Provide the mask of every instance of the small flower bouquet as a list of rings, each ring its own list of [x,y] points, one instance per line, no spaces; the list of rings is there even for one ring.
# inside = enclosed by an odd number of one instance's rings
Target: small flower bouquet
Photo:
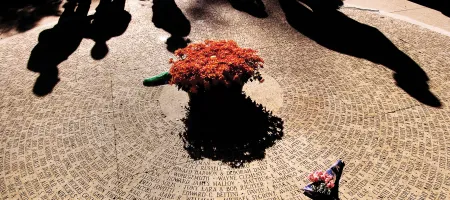
[[[343,161],[339,160],[331,167],[325,171],[316,171],[310,174],[308,178],[312,183],[308,185],[303,188],[305,195],[313,199],[337,199],[337,190],[339,182],[342,172],[343,168],[345,165]]]
[[[331,190],[334,186],[334,179],[333,175],[326,173],[328,172],[322,171],[314,171],[316,172],[310,174],[308,177],[308,179],[313,183],[309,185],[311,186],[310,187],[313,191],[318,192],[324,194],[330,195],[331,194]]]
[[[189,44],[186,48],[180,49],[174,52],[178,60],[171,59],[172,66],[170,70],[171,79],[168,83],[177,85],[178,88],[190,93],[196,93],[210,90],[216,86],[225,86],[228,88],[234,86],[238,86],[242,87],[248,80],[259,80],[261,83],[263,80],[258,70],[263,67],[263,60],[257,55],[255,50],[242,48],[238,47],[237,42],[222,40],[218,41],[206,40],[206,42]]]

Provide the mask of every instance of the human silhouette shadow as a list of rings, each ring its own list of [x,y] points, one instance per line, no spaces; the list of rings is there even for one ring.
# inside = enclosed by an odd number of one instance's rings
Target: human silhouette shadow
[[[91,56],[95,59],[101,59],[105,57],[108,52],[106,41],[125,32],[131,19],[131,15],[124,10],[125,0],[115,0],[111,2],[107,0],[101,0],[95,15],[87,16],[91,4],[91,0],[68,0],[64,7],[65,8],[58,22],[53,28],[45,30],[39,34],[38,44],[32,50],[28,63],[28,69],[32,71],[40,73],[33,88],[33,93],[38,96],[44,96],[52,92],[53,89],[60,80],[58,76],[59,74],[58,65],[67,59],[77,49],[84,38],[88,38],[93,39],[96,43],[92,49]]]
[[[356,57],[365,59],[375,63],[380,64],[390,69],[394,72],[393,76],[396,81],[397,86],[401,88],[412,97],[424,104],[434,107],[440,107],[442,102],[429,90],[429,86],[427,82],[429,79],[427,75],[417,63],[400,50],[385,36],[376,28],[360,23],[352,19],[335,9],[329,9],[335,7],[340,4],[333,1],[331,6],[324,5],[325,0],[319,5],[328,9],[321,9],[314,5],[308,5],[309,8],[317,8],[313,11],[295,0],[279,0],[281,7],[285,14],[289,24],[298,31],[326,48],[345,54]],[[305,0],[304,3],[311,3]]]
[[[53,28],[42,31],[39,36],[38,43],[33,49],[29,59],[27,68],[32,71],[40,73],[33,88],[33,93],[38,96],[44,96],[50,93],[59,81],[58,73],[59,74],[57,66],[64,61],[77,49],[81,42],[90,23],[87,17],[91,0],[70,0],[64,5],[65,9],[58,22]]]
[[[160,28],[167,32],[171,34],[171,37],[167,39],[166,43],[168,51],[173,52],[178,49],[186,47],[190,41],[189,39],[185,39],[189,34],[191,30],[191,26],[189,21],[176,4],[174,0],[153,0],[153,4],[152,8],[153,14],[152,21],[157,28]]]
[[[185,124],[185,131],[179,135],[184,140],[184,147],[193,159],[197,159],[208,158],[214,160],[219,160],[227,164],[232,167],[241,167],[246,163],[259,159],[263,159],[265,155],[265,149],[271,147],[275,142],[283,137],[283,121],[268,111],[261,105],[254,102],[248,97],[241,93],[231,92],[224,90],[216,90],[215,92],[201,93],[195,95],[191,95],[187,114],[183,121]]]
[[[421,5],[435,10],[440,11],[440,12],[448,17],[450,17],[450,1],[448,0],[408,0],[410,1]]]
[[[95,41],[95,44],[91,51],[91,55],[93,59],[98,60],[102,59],[106,56],[109,51],[106,42],[113,37],[121,36],[126,30],[131,20],[131,16],[128,12],[124,10],[125,6],[125,0],[100,0],[100,3],[96,9],[96,13],[94,14],[91,27],[87,36]]]

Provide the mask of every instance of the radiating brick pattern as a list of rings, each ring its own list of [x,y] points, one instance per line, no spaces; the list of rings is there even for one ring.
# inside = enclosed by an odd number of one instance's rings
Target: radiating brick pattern
[[[314,170],[325,169],[341,157],[346,163],[340,187],[340,198],[348,199],[450,199],[450,110],[447,106],[450,97],[449,38],[411,24],[366,11],[342,9],[343,13],[360,22],[377,28],[401,50],[420,65],[428,75],[431,90],[443,104],[442,108],[429,107],[415,100],[396,85],[390,70],[381,65],[330,50],[299,33],[287,23],[277,1],[266,2],[269,17],[262,20],[235,10],[225,1],[176,1],[191,22],[192,30],[189,38],[194,41],[209,39],[234,39],[242,46],[257,49],[266,62],[263,74],[267,76],[267,87],[253,86],[248,88],[250,97],[259,103],[272,102],[267,107],[276,109],[275,114],[284,121],[284,137],[266,151],[265,159],[251,162],[240,168],[232,168],[224,163],[208,159],[192,160],[184,149],[179,134],[185,127],[181,121],[184,111],[180,107],[187,105],[187,95],[169,88],[175,86],[146,87],[142,86],[142,79],[169,69],[168,59],[172,56],[161,39],[169,35],[151,23],[151,1],[129,0],[127,6],[133,17],[128,29],[123,35],[108,41],[110,51],[104,60],[94,61],[89,55],[94,42],[85,39],[69,59],[59,65],[61,80],[50,95],[43,97],[34,96],[31,89],[38,75],[26,69],[27,61],[41,31],[53,26],[42,27],[0,41],[0,198],[5,199],[265,199],[307,199],[300,190],[307,182],[306,175]]]

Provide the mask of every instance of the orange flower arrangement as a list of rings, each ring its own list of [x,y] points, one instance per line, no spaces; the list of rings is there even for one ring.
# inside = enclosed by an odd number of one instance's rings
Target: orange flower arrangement
[[[179,89],[182,89],[188,92],[194,93],[211,89],[212,86],[222,85],[229,87],[233,85],[243,85],[249,80],[255,80],[264,81],[258,71],[258,69],[263,67],[264,61],[257,55],[255,50],[238,47],[237,42],[230,40],[229,41],[223,40],[217,41],[207,40],[205,42],[189,44],[187,47],[174,51],[178,60],[169,59],[172,66],[170,70],[171,78],[169,83],[177,85]]]

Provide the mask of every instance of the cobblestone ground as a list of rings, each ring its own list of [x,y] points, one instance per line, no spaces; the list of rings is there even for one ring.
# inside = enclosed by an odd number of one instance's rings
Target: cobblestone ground
[[[271,110],[284,121],[284,137],[266,150],[264,159],[251,162],[240,168],[233,168],[224,163],[208,159],[192,160],[184,149],[179,134],[185,128],[181,120],[187,100],[186,93],[176,91],[175,86],[143,87],[142,79],[169,69],[168,59],[173,55],[166,50],[167,33],[153,26],[151,1],[129,1],[126,5],[133,19],[124,35],[108,40],[109,52],[105,59],[96,61],[89,56],[94,41],[84,39],[73,54],[58,66],[60,81],[49,95],[39,98],[31,92],[38,74],[27,70],[27,62],[42,30],[54,27],[47,25],[0,41],[0,197],[7,199],[219,199],[231,197],[235,199],[306,199],[300,190],[307,182],[306,177],[311,171],[326,168],[340,158],[346,162],[340,188],[340,198],[348,199],[450,199],[450,110],[448,106],[450,89],[450,41],[448,37],[411,24],[368,11],[342,8],[340,12],[359,22],[376,28],[423,69],[429,77],[430,91],[443,103],[441,108],[428,106],[418,101],[396,85],[392,71],[383,65],[337,51],[311,39],[290,26],[277,1],[266,2],[269,17],[260,19],[235,10],[225,1],[176,1],[190,21],[192,28],[189,38],[194,42],[209,39],[232,39],[242,46],[257,49],[266,62],[263,73],[267,81],[259,85],[250,83],[245,89],[248,95]],[[366,49],[377,48],[367,44]]]

